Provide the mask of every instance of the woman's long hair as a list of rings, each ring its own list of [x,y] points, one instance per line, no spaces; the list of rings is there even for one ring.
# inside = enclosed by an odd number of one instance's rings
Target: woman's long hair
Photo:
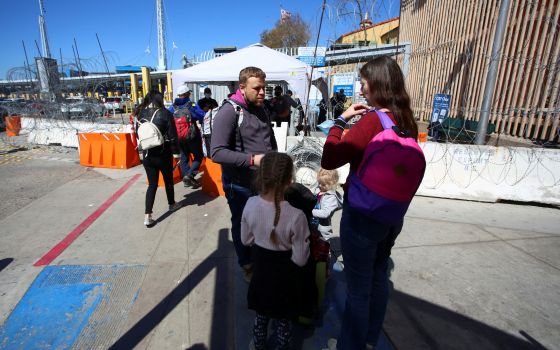
[[[371,60],[360,69],[360,74],[361,78],[367,81],[369,89],[369,98],[368,103],[377,108],[387,108],[392,112],[396,120],[397,126],[403,131],[408,131],[411,137],[417,138],[418,132],[418,127],[414,119],[410,104],[410,98],[406,90],[403,74],[396,61],[387,56],[381,56]]]
[[[137,106],[134,112],[134,116],[138,116],[139,115],[141,111],[145,109],[151,104],[157,109],[165,109],[163,97],[162,93],[156,90],[150,90],[146,96],[144,98],[142,102],[139,106]]]
[[[273,227],[270,234],[270,239],[273,244],[277,245],[279,242],[275,230],[280,218],[280,203],[284,197],[284,192],[287,186],[292,182],[293,176],[293,162],[290,156],[284,153],[274,152],[269,152],[262,158],[257,177],[257,184],[259,189],[259,193],[263,194],[274,193],[275,214]]]

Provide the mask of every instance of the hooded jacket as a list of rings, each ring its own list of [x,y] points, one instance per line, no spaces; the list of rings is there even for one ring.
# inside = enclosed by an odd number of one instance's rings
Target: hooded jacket
[[[329,190],[321,195],[321,197],[312,213],[313,217],[318,219],[319,224],[318,227],[319,232],[322,234],[323,238],[328,239],[333,233],[331,219],[335,211],[342,207],[342,195],[334,190]]]
[[[211,157],[213,161],[222,165],[222,174],[224,183],[232,183],[241,185],[250,188],[255,167],[251,165],[251,156],[277,150],[277,146],[271,124],[269,115],[262,106],[256,106],[246,102],[239,89],[230,98],[242,108],[242,113],[237,113],[231,103],[224,103],[214,118],[211,141]]]

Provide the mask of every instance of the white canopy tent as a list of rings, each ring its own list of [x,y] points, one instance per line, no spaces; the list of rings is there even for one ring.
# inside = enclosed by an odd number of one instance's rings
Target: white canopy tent
[[[261,44],[255,44],[189,68],[174,71],[172,74],[173,90],[176,91],[179,86],[185,83],[194,83],[201,82],[219,84],[229,84],[232,82],[238,82],[239,76],[239,72],[244,68],[250,66],[254,66],[263,70],[266,74],[266,81],[286,81],[291,87],[293,91],[300,99],[304,104],[307,99],[308,89],[311,71],[311,67],[305,63],[295,58],[269,48]]]

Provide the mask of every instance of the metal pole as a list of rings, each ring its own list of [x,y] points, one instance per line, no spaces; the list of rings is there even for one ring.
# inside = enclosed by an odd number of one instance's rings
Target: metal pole
[[[83,73],[83,69],[81,63],[81,61],[78,50],[76,39],[74,37],[74,43],[75,51],[77,58],[78,67],[79,71],[79,72],[80,77]]]
[[[307,94],[305,104],[303,123],[304,123],[304,135],[309,136],[307,129],[308,124],[309,102],[309,96],[313,79],[313,75],[314,67],[317,63],[317,49],[323,20],[324,14],[326,7],[326,0],[323,0],[322,11],[319,24],[314,51],[313,60],[313,65],[311,65],[311,70],[309,74],[308,81]]]
[[[32,85],[32,75],[31,66],[29,65],[28,56],[26,50],[26,48],[23,40],[22,39],[22,43],[25,56],[26,68],[26,77],[28,72],[29,74],[29,79]]]
[[[43,0],[39,0],[40,11],[39,22],[40,34],[42,43],[43,51],[43,55],[41,56],[49,58],[51,57],[50,49],[49,48],[45,22],[44,15],[44,11]]]
[[[167,70],[166,44],[166,37],[165,28],[164,13],[163,0],[156,0],[156,7],[158,30],[158,71],[163,71]]]
[[[105,65],[106,70],[108,75],[110,75],[110,73],[106,58],[103,50],[97,33],[96,32],[96,36],[100,49]]]
[[[485,142],[486,135],[492,101],[497,77],[499,62],[499,58],[502,47],[509,9],[510,0],[502,0],[499,9],[499,16],[497,21],[491,56],[488,71],[481,110],[480,118],[479,119],[475,144],[480,145],[484,144]]]

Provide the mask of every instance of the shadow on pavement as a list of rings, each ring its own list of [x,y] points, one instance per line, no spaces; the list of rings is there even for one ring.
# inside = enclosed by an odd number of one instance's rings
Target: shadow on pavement
[[[8,266],[14,260],[15,259],[11,258],[0,259],[0,272]]]
[[[185,206],[189,206],[192,205],[203,206],[207,203],[212,201],[216,199],[218,197],[213,197],[209,195],[202,191],[200,187],[196,190],[188,193],[184,195],[184,199],[180,202]]]
[[[175,211],[176,212],[180,211],[184,207],[194,205],[202,206],[211,201],[215,199],[215,197],[212,197],[204,193],[203,191],[199,190],[200,191],[191,192],[184,195],[184,199],[178,202],[181,204],[181,208]],[[154,224],[148,227],[152,227],[162,222],[174,213],[173,211],[167,211],[155,220]]]
[[[229,229],[221,229],[218,234],[218,248],[205,259],[175,288],[152,309],[113,344],[110,349],[132,349],[161,322],[183,299],[189,295],[212,270],[216,269],[214,298],[213,305],[210,343],[208,349],[230,349],[233,336],[233,309],[230,291],[233,287],[232,274],[229,262],[220,264],[219,254],[217,252],[227,247],[232,250],[232,244],[228,239]],[[196,344],[187,349],[198,350],[207,349],[204,344]]]
[[[504,331],[453,311],[397,290],[393,290],[390,295],[389,304],[384,327],[387,334],[397,349],[427,348],[432,349],[518,349],[547,349],[521,329],[519,333],[529,341],[524,340]]]

